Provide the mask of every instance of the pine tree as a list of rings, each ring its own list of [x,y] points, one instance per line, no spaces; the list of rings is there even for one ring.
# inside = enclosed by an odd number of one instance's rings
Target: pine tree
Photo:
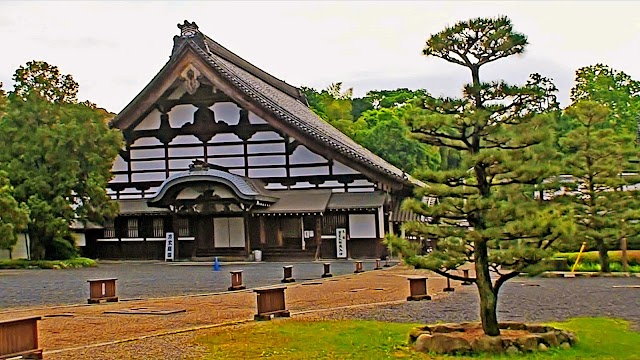
[[[407,262],[419,268],[426,268],[453,279],[476,283],[480,298],[480,315],[485,334],[492,336],[500,334],[497,316],[497,300],[502,284],[521,273],[537,271],[535,265],[552,253],[551,244],[571,231],[571,222],[563,207],[553,205],[534,195],[548,185],[544,180],[556,174],[558,167],[554,165],[556,158],[552,145],[554,120],[557,114],[556,87],[547,79],[534,73],[524,86],[512,86],[500,81],[489,83],[481,82],[480,69],[485,64],[523,52],[527,42],[525,35],[515,32],[509,18],[502,17],[493,19],[478,18],[458,23],[430,37],[427,41],[424,54],[442,59],[470,70],[472,82],[464,88],[464,97],[460,99],[426,98],[424,105],[426,115],[413,118],[409,122],[413,134],[424,143],[457,150],[461,155],[461,165],[458,169],[443,171],[423,171],[418,177],[429,185],[417,192],[417,198],[406,202],[405,207],[430,219],[428,223],[410,223],[407,232],[436,241],[436,250],[426,255],[418,255],[406,242],[399,239],[390,239],[391,244],[399,247]],[[474,263],[475,278],[465,278],[451,272],[468,262]],[[430,207],[421,200],[426,196],[438,196],[439,204]],[[494,283],[491,278],[491,272],[498,274]]]
[[[617,133],[609,126],[605,126],[610,116],[610,109],[594,101],[581,100],[564,111],[577,127],[558,141],[564,153],[564,163],[563,172],[573,178],[565,184],[565,189],[557,198],[572,205],[577,225],[576,239],[585,240],[598,249],[601,268],[601,272],[610,272],[608,250],[623,237],[636,234],[639,215],[636,191],[629,190],[631,185],[640,183],[640,179],[634,165],[628,161],[635,153],[633,136]]]

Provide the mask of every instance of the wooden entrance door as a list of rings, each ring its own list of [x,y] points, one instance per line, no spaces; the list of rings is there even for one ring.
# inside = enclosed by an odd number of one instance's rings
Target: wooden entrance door
[[[196,218],[197,223],[196,228],[196,251],[199,253],[206,253],[213,252],[214,246],[214,232],[213,221],[212,217],[208,216],[200,216]]]

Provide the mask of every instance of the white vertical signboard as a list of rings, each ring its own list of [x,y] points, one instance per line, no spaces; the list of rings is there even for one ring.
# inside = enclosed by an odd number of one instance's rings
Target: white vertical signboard
[[[345,258],[347,257],[346,230],[345,228],[337,228],[336,231],[336,244],[337,258]]]
[[[166,235],[165,259],[165,261],[174,261],[175,245],[174,233],[172,232],[167,232]]]

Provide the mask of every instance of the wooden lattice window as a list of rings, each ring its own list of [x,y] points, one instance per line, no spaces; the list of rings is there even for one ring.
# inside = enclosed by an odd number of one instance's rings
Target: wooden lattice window
[[[129,218],[127,222],[127,237],[132,238],[137,238],[139,233],[138,220],[137,218]]]
[[[178,218],[177,220],[178,236],[181,237],[186,237],[190,236],[189,225],[189,219],[187,218]]]
[[[115,238],[115,225],[113,220],[107,220],[104,225],[104,238]]]
[[[154,217],[152,227],[153,225],[153,237],[158,238],[164,237],[165,236],[164,229],[164,219],[162,218],[155,218]]]

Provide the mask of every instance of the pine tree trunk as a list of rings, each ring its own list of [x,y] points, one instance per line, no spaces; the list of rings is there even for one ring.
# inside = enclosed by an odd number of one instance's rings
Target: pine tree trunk
[[[609,273],[611,272],[609,264],[608,249],[604,241],[600,240],[599,242],[598,240],[598,247],[599,257],[601,268],[601,272],[605,273]]]
[[[476,283],[480,298],[480,312],[483,329],[486,335],[493,336],[500,335],[500,332],[497,317],[497,294],[494,293],[488,265],[488,255],[486,242],[482,241],[476,241],[474,250],[476,277]]]

